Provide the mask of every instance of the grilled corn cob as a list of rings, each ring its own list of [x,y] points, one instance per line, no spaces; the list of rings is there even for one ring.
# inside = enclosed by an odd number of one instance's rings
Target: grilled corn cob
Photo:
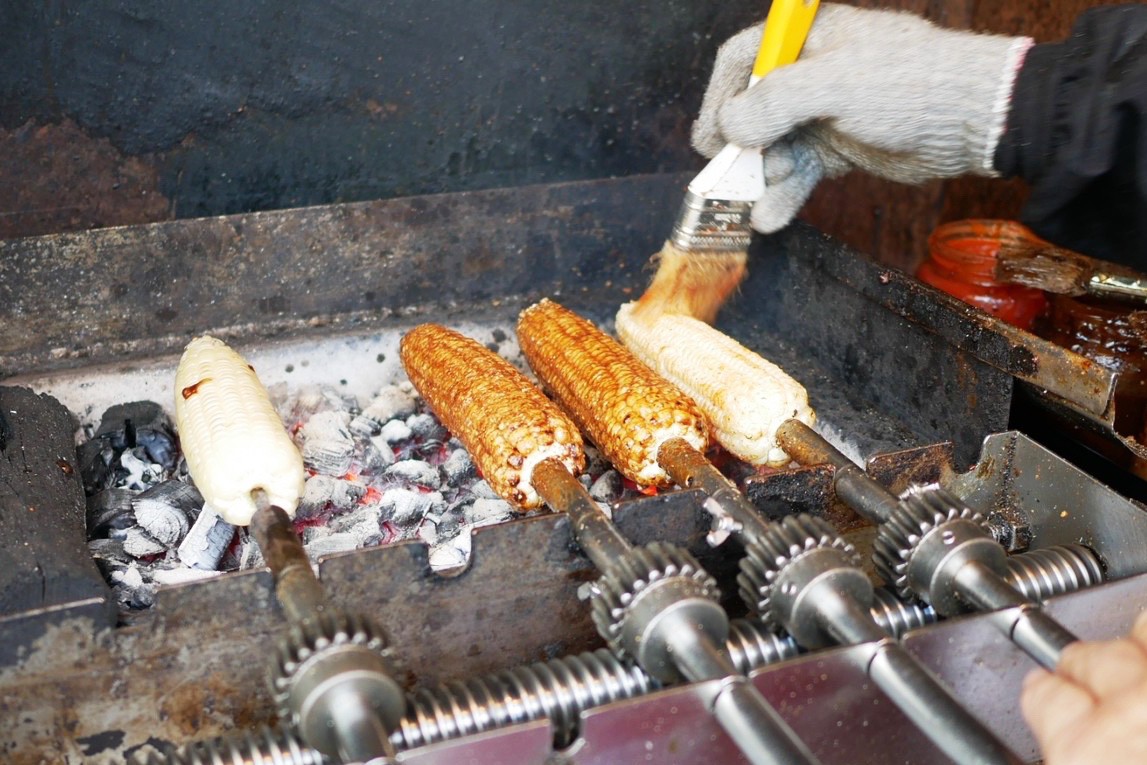
[[[617,332],[623,343],[638,357],[694,398],[713,428],[713,437],[733,455],[751,464],[785,465],[791,460],[776,442],[776,429],[785,421],[794,418],[809,425],[816,421],[805,388],[778,367],[702,321],[687,316],[664,314],[644,320],[635,315],[635,302],[621,306],[616,318]]]
[[[441,325],[423,324],[409,331],[401,342],[400,357],[410,380],[444,425],[465,445],[491,487],[504,498],[526,509],[540,506],[544,502],[531,483],[533,469],[544,460],[557,457],[574,476],[585,470],[583,442],[575,424],[515,367],[477,342]]]
[[[547,299],[524,310],[518,321],[519,344],[536,376],[621,474],[642,485],[670,485],[672,481],[657,461],[658,449],[667,440],[680,437],[702,452],[708,447],[707,425],[702,413],[690,398],[651,370],[618,343],[587,320]]]
[[[252,493],[261,489],[271,504],[279,507],[293,517],[305,480],[302,458],[254,371],[242,357],[220,340],[203,335],[191,341],[186,347],[177,370],[175,385],[175,412],[181,445],[193,480],[207,503],[229,523],[246,526],[257,508]]]

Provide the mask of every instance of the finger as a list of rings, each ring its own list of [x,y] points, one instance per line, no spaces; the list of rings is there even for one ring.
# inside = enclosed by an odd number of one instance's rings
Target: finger
[[[1082,641],[1074,643],[1065,648],[1056,669],[1058,674],[1084,688],[1099,700],[1107,698],[1147,682],[1147,653],[1135,640],[1127,639],[1104,641]]]
[[[746,91],[735,96],[719,109],[720,131],[728,141],[747,148],[767,146],[786,134],[814,120],[839,116],[847,104],[842,101],[841,72],[833,56],[824,56],[783,67],[772,72]]]
[[[1096,701],[1088,692],[1064,678],[1041,669],[1036,669],[1025,678],[1020,700],[1022,713],[1032,730],[1041,748],[1046,751],[1049,743],[1058,735],[1075,726],[1095,709]]]
[[[823,167],[815,152],[798,143],[792,146],[792,171],[780,181],[766,186],[764,194],[754,205],[751,215],[752,228],[762,233],[772,233],[788,225],[804,205],[812,191],[823,177]]]
[[[764,174],[766,186],[781,183],[793,173],[796,168],[796,159],[792,140],[788,138],[783,138],[769,146],[763,153]]]
[[[728,143],[720,130],[719,113],[722,106],[748,86],[753,65],[762,35],[762,26],[758,24],[743,30],[729,39],[719,49],[714,65],[714,70],[704,95],[700,112],[692,131],[692,142],[695,149],[704,156],[712,158]]]

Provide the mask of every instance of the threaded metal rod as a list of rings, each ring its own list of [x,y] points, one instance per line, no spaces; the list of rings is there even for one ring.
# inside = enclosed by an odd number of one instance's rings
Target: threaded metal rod
[[[294,732],[284,728],[263,728],[212,740],[196,742],[161,754],[152,752],[144,759],[134,755],[129,761],[130,765],[323,765],[324,759],[319,752],[306,746]]]

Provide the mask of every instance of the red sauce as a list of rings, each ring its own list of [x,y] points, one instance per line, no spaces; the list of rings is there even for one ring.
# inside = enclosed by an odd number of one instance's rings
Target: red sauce
[[[182,389],[181,394],[184,399],[187,400],[198,392],[199,386],[211,380],[211,378],[205,378]]]
[[[943,224],[934,230],[929,239],[929,258],[921,264],[916,273],[918,279],[1022,329],[1029,330],[1035,319],[1047,309],[1047,298],[1041,290],[1000,282],[995,279],[996,256],[1003,241],[1020,239],[1041,241],[1020,224],[1008,221],[970,219]]]

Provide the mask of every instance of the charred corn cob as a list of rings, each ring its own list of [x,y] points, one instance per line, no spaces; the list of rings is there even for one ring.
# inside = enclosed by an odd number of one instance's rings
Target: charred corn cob
[[[540,506],[543,501],[531,483],[533,469],[542,461],[555,457],[575,476],[585,469],[583,442],[575,424],[515,367],[477,342],[441,325],[423,324],[406,333],[399,353],[410,381],[448,429],[465,445],[491,487],[502,497],[526,509]]]
[[[686,395],[651,370],[618,343],[587,320],[547,299],[523,310],[518,323],[519,343],[530,365],[543,384],[621,474],[642,485],[668,485],[673,483],[657,460],[659,447],[668,439],[683,438],[702,453],[708,446],[707,424],[696,404]]]
[[[664,314],[644,320],[635,315],[635,302],[621,306],[616,319],[617,332],[623,343],[638,357],[693,398],[707,417],[713,429],[713,437],[732,454],[751,464],[785,465],[791,460],[776,442],[776,430],[785,420],[796,419],[809,425],[816,421],[805,388],[778,367],[702,321],[687,316]]]
[[[181,444],[192,478],[207,503],[229,523],[246,526],[257,508],[252,493],[258,490],[265,492],[267,500],[293,517],[302,492],[305,476],[302,458],[253,369],[242,357],[220,340],[203,335],[187,344],[176,373],[175,390],[176,421]]]

